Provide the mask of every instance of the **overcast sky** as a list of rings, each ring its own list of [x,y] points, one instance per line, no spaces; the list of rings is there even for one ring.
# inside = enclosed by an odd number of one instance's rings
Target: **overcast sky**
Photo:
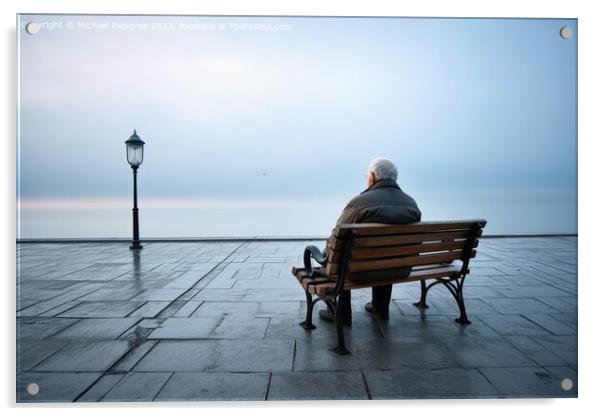
[[[452,196],[463,189],[478,190],[492,200],[504,200],[511,189],[530,199],[555,197],[566,202],[573,201],[576,184],[576,51],[577,29],[575,20],[510,20],[480,19],[115,17],[22,16],[21,22],[47,22],[37,35],[20,32],[20,88],[19,187],[22,198],[124,197],[131,194],[131,171],[126,163],[124,142],[135,127],[145,143],[145,157],[139,176],[141,193],[147,197],[277,197],[322,196],[346,198],[362,189],[366,164],[375,156],[387,156],[399,165],[401,188]],[[572,27],[574,37],[563,40],[558,31],[565,25]],[[280,25],[273,28],[233,26],[253,23]],[[119,24],[147,24],[129,30]]]

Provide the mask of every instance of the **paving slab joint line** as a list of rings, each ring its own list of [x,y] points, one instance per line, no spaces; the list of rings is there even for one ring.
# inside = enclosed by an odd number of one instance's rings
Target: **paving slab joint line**
[[[537,322],[532,319],[531,320],[527,314],[520,314],[518,315],[523,317],[530,322],[541,328],[549,333],[548,335],[560,335],[553,332],[541,325]],[[549,317],[549,313],[544,315],[548,315]],[[561,324],[562,324],[562,322],[558,322]]]
[[[78,395],[71,402],[76,402],[95,386],[105,375],[111,374],[111,370],[127,356],[133,349],[137,347],[137,345],[133,344],[119,359],[115,361],[115,363],[106,370],[100,374],[98,378],[97,378],[86,388]],[[129,342],[128,345],[129,347]]]
[[[372,396],[365,374],[363,370],[360,370],[360,371],[365,389],[369,400],[372,400]]]
[[[269,392],[271,384],[272,378],[272,372],[270,372],[269,375],[268,382],[266,390],[266,392],[265,396],[264,401],[268,401]]]
[[[77,301],[81,298],[89,295],[95,292],[101,288],[98,288],[84,293],[79,296],[75,297],[60,304],[43,311],[33,317],[42,317],[42,315],[52,310],[60,307],[70,302]],[[16,311],[17,313],[27,309],[38,305],[53,299],[51,298],[47,299],[44,299],[37,302],[24,308],[22,308]],[[63,313],[67,312],[72,309],[79,305],[79,303],[63,311],[56,314],[47,318],[52,318]],[[73,290],[69,290],[66,294],[70,293],[78,289],[74,289]],[[17,274],[17,283],[19,282],[20,278]]]
[[[73,322],[67,326],[58,330],[44,338],[47,339],[53,338],[57,335],[67,330],[85,318],[69,318],[67,319],[72,319]],[[18,336],[17,335],[17,340],[21,340],[22,339]],[[20,327],[20,324],[16,326]]]
[[[161,313],[156,316],[163,318],[168,318],[171,316],[160,315],[164,312],[167,311],[183,297],[198,284],[203,281],[220,268],[224,268],[228,263],[230,263],[229,259],[243,246],[248,243],[242,242],[225,258],[217,264],[201,277],[193,284],[191,285],[189,289],[173,300],[164,308]],[[208,284],[217,277],[217,273],[212,278],[208,279],[204,287],[198,290],[199,292]]]
[[[262,337],[263,341],[264,339],[265,341],[268,330],[268,329],[271,323],[272,317],[267,317],[267,324],[265,328],[264,333]],[[258,318],[260,319],[264,318],[262,317]],[[255,319],[258,319],[256,316]],[[296,345],[296,341],[295,339],[295,343]],[[294,355],[293,358],[294,360]],[[294,363],[294,361],[292,362]],[[294,366],[294,364],[292,365]]]
[[[221,315],[214,325],[206,338],[198,338],[201,339],[214,339],[210,337],[210,336],[215,334],[215,330],[219,327],[226,318],[227,314],[228,313],[222,313]]]
[[[565,296],[576,296],[576,295],[570,292],[568,292],[565,288],[561,287],[559,287],[558,283],[548,280],[550,279],[545,279],[544,282],[548,285],[564,292],[568,295]]]
[[[294,339],[294,343],[293,354],[292,360],[291,371],[294,371],[295,360],[296,358],[297,342],[297,339]]]
[[[66,348],[69,344],[67,343],[61,347],[53,353],[39,362],[33,367],[36,367],[51,359],[53,357],[59,354],[59,352]],[[57,335],[73,326],[84,318],[80,319],[73,319],[74,322],[66,327],[59,330],[46,338],[51,338]],[[19,346],[16,347],[19,348],[22,339],[17,335],[17,342]],[[20,360],[16,363],[19,365],[17,367],[22,373],[23,371],[20,364]],[[17,325],[17,329],[19,329],[20,325]]]
[[[175,373],[176,372],[172,372],[169,377],[165,381],[161,387],[156,393],[150,401],[155,401],[155,400],[173,377],[174,377]]]
[[[250,243],[246,242],[242,242],[227,256],[220,262],[213,267],[213,268],[203,275],[203,277],[197,281],[192,285],[191,284],[191,289],[196,288],[194,287],[202,281],[206,281],[202,288],[197,288],[199,292],[203,289],[209,284],[217,277],[217,273],[209,279],[206,278],[210,277],[216,270],[220,269],[219,271],[223,270],[228,264],[232,263],[231,258],[236,255],[236,253],[244,246],[246,246]]]
[[[133,314],[144,307],[148,304],[154,301],[148,300],[147,300],[139,307],[133,310],[128,314],[127,313],[126,317],[138,317],[135,315],[131,316]],[[165,306],[160,310],[160,311],[153,316],[139,316],[143,319],[155,319],[171,305],[169,304]],[[182,294],[185,295],[186,293]],[[130,301],[129,299],[128,302]]]
[[[112,365],[106,370],[91,384],[79,395],[72,401],[75,402],[82,397],[100,381],[100,379],[106,375],[117,374],[124,374],[126,375],[130,373],[130,371],[116,371],[115,368],[117,368],[119,364],[125,360],[129,354],[139,347],[145,342],[147,341],[147,336],[143,335],[134,339],[135,341],[127,344],[132,346]],[[154,347],[150,348],[138,361],[139,361],[151,351]],[[101,400],[116,386],[113,386],[109,391],[102,396],[99,400]],[[143,319],[141,318],[136,324],[140,322]],[[124,332],[125,334],[129,329]]]
[[[137,345],[140,343],[139,340],[146,340],[147,337],[144,335],[140,335],[142,331],[142,328],[138,333],[135,328],[133,333],[135,338],[134,338],[133,342],[127,339],[127,335],[124,339],[128,341],[128,346],[131,342],[132,345]],[[130,326],[119,334],[116,338],[113,338],[118,340],[127,333],[133,328],[137,326],[141,321],[145,319],[146,318],[140,317],[139,317],[137,321]],[[82,318],[85,319],[90,319],[88,318]],[[105,319],[103,318],[98,318],[101,319]]]
[[[475,369],[478,373],[482,375],[485,380],[490,384],[497,393],[497,398],[501,398],[505,397],[502,393],[500,389],[498,389],[494,383],[489,379],[483,371],[481,371],[481,368],[477,367]],[[508,367],[504,367],[502,368],[506,368]]]

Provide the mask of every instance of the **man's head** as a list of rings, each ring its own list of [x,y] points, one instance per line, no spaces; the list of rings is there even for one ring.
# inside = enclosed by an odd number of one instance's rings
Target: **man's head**
[[[374,159],[370,162],[367,173],[367,183],[368,187],[370,187],[380,180],[388,179],[396,181],[398,173],[396,166],[389,160],[385,158],[381,157]]]

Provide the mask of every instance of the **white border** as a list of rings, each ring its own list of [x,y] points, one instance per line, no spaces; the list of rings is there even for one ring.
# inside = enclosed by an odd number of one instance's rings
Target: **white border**
[[[4,136],[0,153],[2,157],[2,228],[3,232],[1,260],[4,270],[2,277],[5,297],[3,326],[5,330],[2,344],[2,405],[9,408],[8,414],[42,412],[47,415],[80,414],[85,407],[86,413],[102,414],[112,409],[127,409],[128,415],[163,415],[168,407],[177,407],[178,413],[191,414],[242,411],[251,414],[279,414],[283,412],[300,414],[305,412],[359,414],[377,412],[394,412],[481,415],[485,412],[495,415],[524,411],[558,415],[589,413],[595,406],[598,393],[600,367],[598,335],[602,314],[596,297],[601,289],[596,236],[602,231],[596,214],[600,211],[599,161],[601,134],[601,75],[600,41],[602,37],[601,13],[595,9],[596,1],[540,1],[510,0],[493,2],[462,0],[449,1],[441,0],[401,2],[372,0],[326,0],[264,1],[224,0],[220,1],[146,0],[91,0],[86,2],[71,0],[5,0],[0,3],[2,28],[2,78],[5,92],[0,111]],[[480,17],[547,17],[579,19],[579,280],[579,399],[551,400],[465,400],[361,402],[314,402],[216,403],[196,402],[188,404],[84,405],[15,405],[15,319],[15,186],[16,54],[15,15],[19,13],[127,13],[159,14],[346,15]]]

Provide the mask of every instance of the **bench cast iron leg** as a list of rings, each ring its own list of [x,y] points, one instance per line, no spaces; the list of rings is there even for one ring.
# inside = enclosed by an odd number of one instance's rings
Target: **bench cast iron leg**
[[[345,340],[344,338],[342,304],[340,297],[337,303],[336,302],[335,318],[337,333],[337,338],[338,344],[334,349],[337,353],[341,355],[345,355],[351,353],[347,349],[345,345]]]
[[[316,326],[312,324],[312,320],[313,308],[315,303],[312,299],[312,297],[310,293],[306,291],[305,293],[306,295],[307,308],[306,309],[306,317],[305,321],[300,322],[299,324],[304,328],[308,330],[316,329]]]
[[[428,288],[427,290],[426,284],[424,280],[420,280],[421,288],[421,294],[420,301],[415,303],[413,303],[413,305],[419,308],[425,309],[429,307],[426,303],[426,299]]]
[[[463,285],[465,276],[464,276],[455,280],[455,285],[450,281],[442,281],[446,288],[450,291],[457,303],[459,308],[460,316],[454,320],[459,323],[466,324],[470,324],[471,322],[467,317],[463,295]]]
[[[456,322],[464,324],[470,324],[471,322],[467,317],[463,296],[462,284],[461,286],[460,284],[460,289],[457,296],[456,300],[458,304],[460,312],[460,317],[455,319]]]

